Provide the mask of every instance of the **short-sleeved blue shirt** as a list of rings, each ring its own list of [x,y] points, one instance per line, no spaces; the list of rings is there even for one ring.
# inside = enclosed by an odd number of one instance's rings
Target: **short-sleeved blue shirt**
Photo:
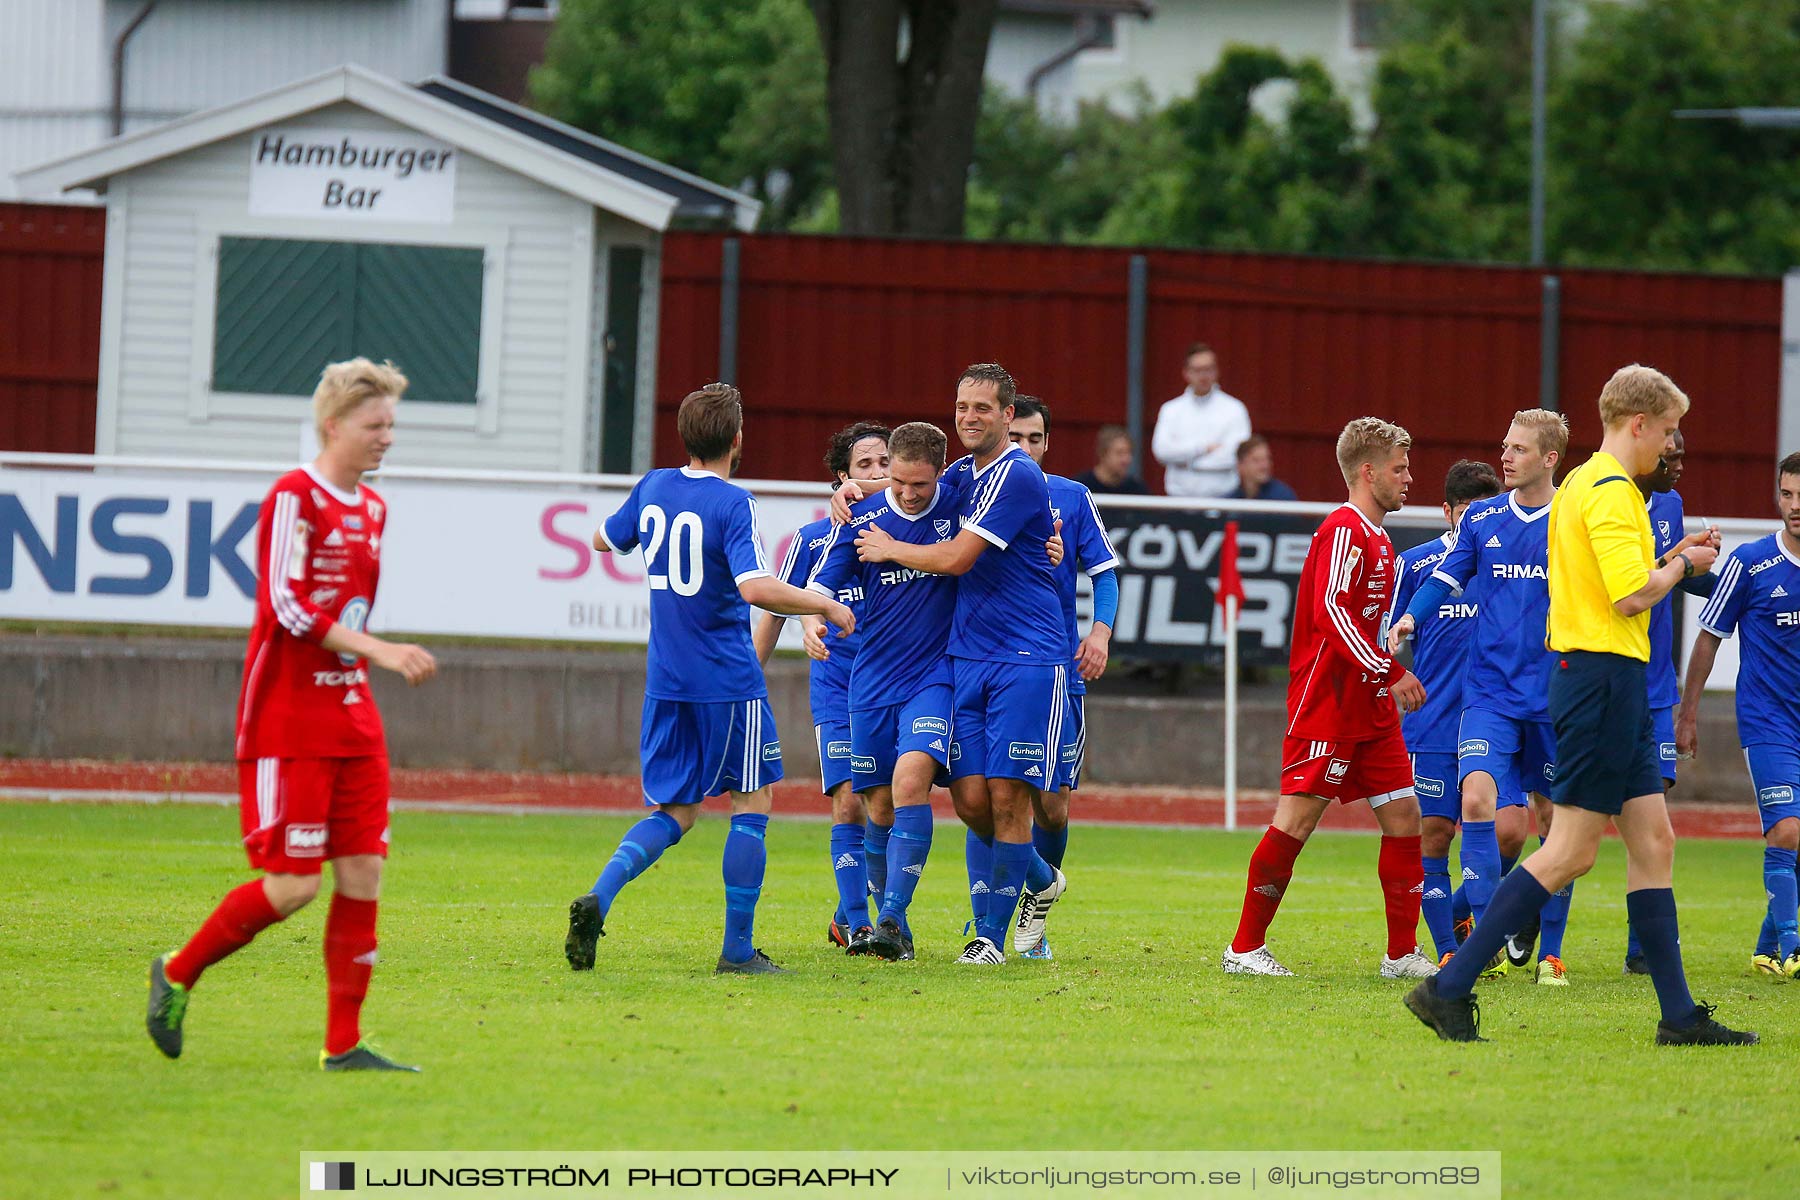
[[[1433,611],[1424,614],[1415,632],[1412,671],[1427,691],[1425,706],[1402,717],[1402,737],[1410,753],[1455,753],[1464,701],[1464,681],[1470,640],[1475,628],[1477,607],[1468,597],[1448,596]],[[1448,532],[1435,539],[1410,548],[1400,554],[1397,567],[1398,580],[1388,626],[1405,613],[1418,589],[1443,561],[1454,542],[1454,535]]]
[[[1458,527],[1454,543],[1433,574],[1478,608],[1470,644],[1464,706],[1486,708],[1524,720],[1549,721],[1548,690],[1555,655],[1545,647],[1549,609],[1548,572],[1548,505],[1529,510],[1519,504],[1514,491],[1469,505]]]
[[[1735,548],[1724,561],[1715,591],[1699,617],[1699,625],[1724,639],[1742,633],[1736,689],[1737,726],[1741,745],[1779,744],[1792,745],[1800,728],[1800,570],[1800,558],[1787,551],[1778,532]]]
[[[814,725],[846,720],[850,672],[864,636],[860,586],[852,583],[838,589],[835,598],[850,608],[858,626],[845,638],[830,634],[830,657],[825,660],[809,660],[809,706]],[[828,516],[802,526],[794,535],[783,558],[778,577],[795,587],[806,588],[836,527]]]
[[[944,474],[963,497],[960,527],[973,531],[990,544],[960,580],[948,648],[951,657],[1008,663],[1063,665],[1070,654],[1056,580],[1045,547],[1054,530],[1044,473],[1025,451],[1009,443],[987,467],[978,470],[970,456],[957,460]]]
[[[902,704],[928,686],[952,684],[946,645],[956,603],[959,579],[903,567],[893,562],[860,562],[855,547],[857,533],[873,524],[901,542],[928,546],[954,539],[958,530],[959,495],[956,486],[940,480],[930,505],[916,517],[905,513],[889,491],[880,492],[852,506],[850,522],[836,528],[808,585],[818,591],[842,593],[847,588],[861,591],[864,638],[850,674],[848,710],[860,712]],[[838,642],[827,638],[827,645],[835,658]]]
[[[621,553],[642,546],[646,579],[650,592],[650,624],[646,692],[650,698],[704,702],[724,702],[767,697],[766,683],[751,640],[748,606],[737,589],[745,580],[770,574],[756,522],[753,494],[710,472],[686,468],[653,470],[635,485],[623,506],[603,523],[606,544]]]

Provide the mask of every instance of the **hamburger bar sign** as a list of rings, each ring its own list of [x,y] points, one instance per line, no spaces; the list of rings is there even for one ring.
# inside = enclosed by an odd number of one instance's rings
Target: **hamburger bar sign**
[[[398,131],[346,130],[314,127],[271,127],[252,134],[249,210],[252,215],[338,219],[348,221],[394,221],[447,224],[453,220],[456,170],[460,153],[448,144]]]

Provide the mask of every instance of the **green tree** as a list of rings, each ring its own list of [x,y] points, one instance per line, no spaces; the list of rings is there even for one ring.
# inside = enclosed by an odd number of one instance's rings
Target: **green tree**
[[[1550,129],[1555,203],[1549,208],[1553,253],[1565,262],[1734,271],[1780,272],[1800,261],[1800,131],[1745,128],[1728,121],[1676,121],[1675,109],[1751,106],[1800,106],[1800,7],[1791,0],[1648,0],[1640,6],[1597,6],[1565,73],[1557,80]]]
[[[1374,253],[1464,259],[1524,259],[1529,252],[1531,0],[1413,0],[1398,4],[1392,14],[1392,40],[1379,59],[1370,98],[1376,124],[1367,144],[1367,250]]]
[[[543,64],[531,74],[531,99],[539,111],[701,176],[747,190],[765,202],[764,227],[782,229],[819,204],[830,179],[824,63],[805,0],[686,0],[678,4],[652,0],[564,0]]]

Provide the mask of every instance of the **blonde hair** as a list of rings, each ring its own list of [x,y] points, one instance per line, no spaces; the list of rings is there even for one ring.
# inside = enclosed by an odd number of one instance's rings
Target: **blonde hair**
[[[1540,453],[1545,454],[1555,453],[1559,459],[1566,453],[1569,437],[1568,419],[1563,414],[1540,408],[1531,408],[1516,412],[1512,418],[1512,424],[1535,432]]]
[[[321,446],[326,442],[325,426],[328,421],[340,419],[373,397],[390,396],[398,400],[408,387],[408,379],[389,361],[377,364],[364,357],[328,364],[313,394],[312,403],[315,427]]]
[[[1619,368],[1604,386],[1598,400],[1599,413],[1604,425],[1611,428],[1639,414],[1660,417],[1685,415],[1690,407],[1689,398],[1666,375],[1655,369],[1638,363]]]
[[[1411,437],[1401,426],[1373,417],[1361,417],[1351,421],[1345,426],[1336,443],[1336,454],[1339,466],[1347,484],[1353,484],[1357,468],[1364,463],[1373,463],[1397,450],[1410,449]]]

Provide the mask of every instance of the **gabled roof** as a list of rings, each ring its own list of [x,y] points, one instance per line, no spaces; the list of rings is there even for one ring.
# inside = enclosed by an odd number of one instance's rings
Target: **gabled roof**
[[[497,113],[510,105],[472,89],[460,89],[460,104],[430,89],[407,86],[356,65],[347,65],[224,106],[168,122],[19,172],[15,179],[27,194],[105,187],[108,179],[160,160],[339,103],[351,103],[644,226],[664,231],[684,205],[700,207],[700,194],[722,214],[725,203],[739,229],[753,226],[760,206],[754,201],[615,147],[616,162],[603,161],[596,147],[586,154],[576,152],[577,139],[564,133],[560,144],[538,131],[527,131],[516,114],[505,120],[474,107],[492,105]]]
[[[447,77],[435,76],[415,86],[423,92],[606,169],[655,187],[678,198],[677,221],[729,224],[745,232],[754,230],[761,208],[761,201],[648,157],[623,146]]]

